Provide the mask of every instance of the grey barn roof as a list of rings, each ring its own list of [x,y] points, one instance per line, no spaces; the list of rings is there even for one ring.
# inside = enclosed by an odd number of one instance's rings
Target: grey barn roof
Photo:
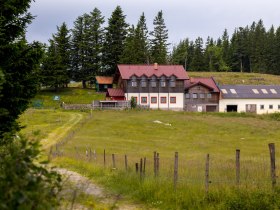
[[[227,99],[280,99],[280,86],[276,85],[220,85],[219,87],[221,91],[222,97],[222,98]]]

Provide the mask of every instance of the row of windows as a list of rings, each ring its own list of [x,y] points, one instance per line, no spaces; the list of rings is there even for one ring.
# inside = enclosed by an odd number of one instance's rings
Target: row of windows
[[[147,104],[148,102],[148,98],[146,97],[141,97],[141,104]],[[162,104],[166,104],[167,102],[167,97],[160,97],[160,103]],[[151,97],[151,104],[156,104],[158,99],[157,97]],[[176,97],[170,97],[170,103],[176,103]],[[137,103],[138,98],[137,97],[133,97]]]
[[[147,87],[147,81],[140,81],[141,87]],[[138,85],[137,81],[131,81],[131,86],[133,87],[137,87]],[[160,81],[160,85],[161,87],[165,87],[167,86],[166,81]],[[170,87],[174,87],[176,86],[176,82],[174,81],[170,81],[169,84]],[[150,82],[151,86],[152,87],[157,87],[157,83],[156,81],[152,81]]]
[[[188,99],[192,98],[193,99],[198,99],[198,98],[202,99],[206,98],[210,99],[212,98],[212,94],[210,93],[205,93],[207,94],[203,93],[201,93],[197,94],[199,93],[195,93],[189,94],[191,93],[186,93],[185,98]]]
[[[260,109],[263,110],[265,107],[265,105],[260,105]],[[273,105],[269,105],[269,109],[273,109]],[[280,105],[278,105],[278,110],[280,110]]]

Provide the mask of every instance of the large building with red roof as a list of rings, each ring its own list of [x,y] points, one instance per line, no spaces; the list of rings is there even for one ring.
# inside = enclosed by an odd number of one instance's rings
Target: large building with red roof
[[[130,101],[133,97],[139,106],[146,107],[153,109],[161,109],[180,110],[184,110],[185,84],[189,79],[188,75],[183,66],[179,65],[160,65],[156,64],[150,65],[119,65],[115,77],[115,81],[118,87],[123,90],[125,99]]]

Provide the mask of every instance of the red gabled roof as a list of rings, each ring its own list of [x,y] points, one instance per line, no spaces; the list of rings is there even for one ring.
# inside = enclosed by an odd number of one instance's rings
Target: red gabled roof
[[[185,80],[189,78],[186,71],[185,70],[182,65],[157,65],[157,69],[154,68],[154,64],[152,65],[131,65],[119,64],[118,67],[122,79],[128,79],[132,76],[134,75],[138,77],[140,77],[144,75],[148,77],[150,77],[154,75],[158,77],[164,75],[168,77],[172,76],[173,75],[177,77],[177,79],[180,79]]]
[[[113,84],[113,77],[108,77],[100,76],[96,76],[96,80],[98,84]]]
[[[107,90],[107,94],[105,94],[109,97],[124,97],[125,95],[122,89],[120,89],[108,88]]]
[[[211,77],[212,78],[204,78],[200,77],[199,79],[199,77],[195,78],[196,77],[191,77],[189,81],[188,79],[185,83],[185,88],[188,89],[196,85],[203,85],[209,88],[210,89],[211,89],[215,92],[220,92],[220,91],[217,85],[216,84],[215,80]]]

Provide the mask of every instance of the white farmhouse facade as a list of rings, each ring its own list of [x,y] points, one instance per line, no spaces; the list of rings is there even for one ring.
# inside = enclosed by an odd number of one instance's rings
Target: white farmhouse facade
[[[267,114],[271,113],[280,112],[280,86],[272,85],[220,85],[221,95],[219,105],[219,112],[246,112],[260,114]]]

